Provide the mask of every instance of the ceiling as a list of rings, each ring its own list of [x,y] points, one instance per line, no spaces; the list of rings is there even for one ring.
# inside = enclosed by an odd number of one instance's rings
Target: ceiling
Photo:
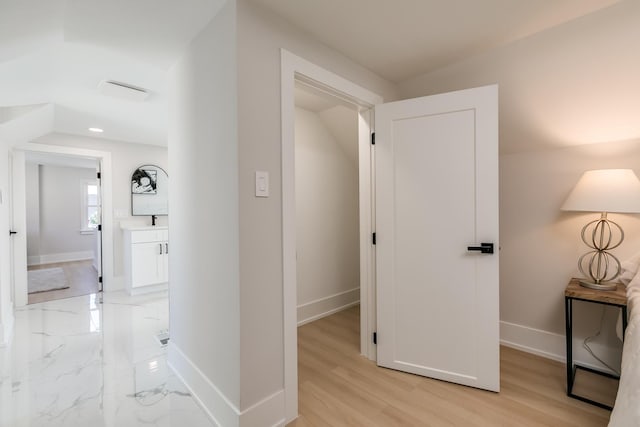
[[[252,0],[274,11],[327,45],[359,63],[387,80],[398,83],[414,76],[429,72],[467,57],[547,29],[613,4],[620,0],[365,0]]]
[[[29,151],[25,152],[25,161],[28,163],[61,167],[82,168],[96,170],[98,165],[96,159],[91,159],[74,156],[69,156],[51,153],[44,153]]]
[[[146,144],[166,145],[167,72],[186,46],[214,16],[225,0],[0,0],[0,111],[28,112],[31,105],[50,104],[54,106],[52,131]],[[616,0],[324,0],[250,0],[273,11],[322,42],[390,81],[396,83],[556,25],[615,3]],[[134,102],[102,95],[96,87],[102,80],[115,80],[147,89],[151,96],[144,102]],[[101,127],[105,132],[98,135],[88,132],[89,127]],[[4,113],[0,115],[0,124],[10,116]]]
[[[320,121],[333,137],[354,167],[358,168],[358,107],[354,104],[349,103],[329,94],[300,82],[296,82],[294,94],[295,98],[295,106],[316,114]]]
[[[225,0],[107,0],[0,0],[0,108],[50,103],[55,105],[53,131],[132,142],[166,146],[167,73],[171,65],[178,59],[186,45],[201,31],[215,14]],[[145,102],[134,102],[104,95],[98,91],[98,84],[104,80],[114,80],[147,89],[151,94]],[[88,127],[101,127],[105,131],[99,135],[89,132]]]

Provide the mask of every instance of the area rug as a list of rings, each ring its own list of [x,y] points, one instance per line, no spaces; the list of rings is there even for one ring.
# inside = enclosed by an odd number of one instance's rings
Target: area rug
[[[28,271],[28,292],[29,294],[49,291],[69,288],[69,284],[62,268],[58,267],[53,268],[48,268]]]

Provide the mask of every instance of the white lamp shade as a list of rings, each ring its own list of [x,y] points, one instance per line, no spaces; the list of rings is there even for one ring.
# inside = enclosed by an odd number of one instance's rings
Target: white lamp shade
[[[567,211],[613,212],[622,213],[640,213],[640,181],[634,172],[630,169],[606,169],[588,171],[584,173],[564,203],[561,209]]]

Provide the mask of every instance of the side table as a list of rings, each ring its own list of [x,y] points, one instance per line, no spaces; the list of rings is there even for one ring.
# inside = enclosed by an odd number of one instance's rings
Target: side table
[[[610,378],[619,379],[619,377],[609,373],[578,365],[573,363],[572,328],[572,302],[576,300],[619,307],[622,312],[623,336],[627,326],[627,301],[625,285],[619,284],[615,290],[607,291],[595,290],[584,287],[579,284],[579,279],[572,278],[565,290],[566,341],[567,365],[567,395],[571,397],[597,406],[611,411],[612,407],[585,397],[574,394],[572,390],[576,374],[578,369],[605,376]]]

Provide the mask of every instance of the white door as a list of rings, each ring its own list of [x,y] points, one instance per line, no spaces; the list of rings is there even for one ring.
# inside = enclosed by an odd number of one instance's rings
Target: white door
[[[497,85],[473,89],[379,105],[375,111],[376,139],[376,183],[377,359],[380,366],[499,392],[499,283],[498,260],[498,94]],[[467,249],[491,242],[495,249],[493,254]]]
[[[12,230],[16,232],[12,238],[13,298],[15,307],[21,307],[27,305],[28,301],[27,247],[26,204],[26,190],[25,153],[22,151],[13,151],[11,155],[11,195],[10,195],[12,215]]]
[[[97,194],[98,216],[98,226],[96,231],[95,254],[94,266],[97,272],[99,280],[99,292],[103,292],[102,252],[102,237],[103,239],[102,230],[102,198],[101,169],[100,161],[97,161],[98,164],[97,169]]]

